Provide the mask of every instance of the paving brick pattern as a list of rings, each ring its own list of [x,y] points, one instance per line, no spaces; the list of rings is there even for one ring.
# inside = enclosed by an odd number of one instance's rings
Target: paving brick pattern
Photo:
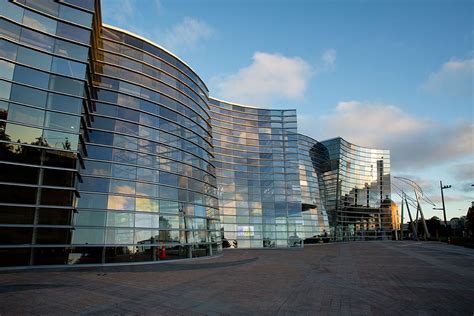
[[[30,314],[53,315],[85,314],[98,315],[135,314],[200,315],[204,314],[225,315],[292,315],[296,314],[319,315],[474,315],[474,250],[439,243],[406,241],[402,242],[362,242],[325,244],[308,246],[303,250],[228,250],[220,257],[182,262],[134,266],[0,272],[0,316]]]

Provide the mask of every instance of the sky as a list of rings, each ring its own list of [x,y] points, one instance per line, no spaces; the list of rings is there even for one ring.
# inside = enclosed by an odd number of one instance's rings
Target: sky
[[[391,176],[408,178],[419,184],[425,196],[441,207],[439,180],[453,187],[444,191],[448,219],[465,215],[474,198],[474,35],[474,1],[347,0],[343,1],[277,0],[184,1],[146,0],[102,0],[102,15],[104,23],[125,29],[147,38],[171,51],[193,68],[209,88],[211,96],[233,102],[268,108],[298,110],[298,131],[319,140],[340,136],[353,143],[367,147],[391,149]],[[411,190],[402,181],[392,178],[392,199],[400,204],[399,189]],[[423,202],[425,217],[437,216],[442,218],[442,212]]]

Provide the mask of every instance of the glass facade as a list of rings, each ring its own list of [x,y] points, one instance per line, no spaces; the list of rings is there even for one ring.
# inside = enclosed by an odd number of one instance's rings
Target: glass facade
[[[298,171],[298,140],[296,126],[296,110],[277,110],[257,109],[217,100],[211,98],[211,110],[216,171],[222,228],[224,239],[224,247],[238,248],[286,247],[298,245],[304,234],[301,207],[301,192]]]
[[[362,148],[339,138],[321,142],[297,133],[296,110],[260,109],[210,98],[206,85],[192,69],[176,56],[157,45],[137,35],[110,26],[102,25],[99,0],[0,0],[0,266],[95,264],[159,261],[219,254],[223,248],[268,248],[300,246],[303,239],[318,236],[329,236],[334,240],[385,239],[390,235],[391,216],[382,203],[390,198],[390,155],[388,151]]]
[[[336,240],[375,240],[391,238],[392,230],[392,215],[389,207],[385,203],[390,203],[390,152],[386,150],[372,149],[359,146],[350,143],[341,138],[333,138],[316,145],[315,150],[319,152],[316,161],[316,170],[322,178],[324,199],[329,216],[329,221],[331,228],[331,239]]]

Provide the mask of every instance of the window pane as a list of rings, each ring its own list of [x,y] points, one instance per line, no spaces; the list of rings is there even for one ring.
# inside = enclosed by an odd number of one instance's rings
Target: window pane
[[[44,118],[44,112],[45,111],[29,107],[19,105],[11,103],[9,109],[8,120],[23,123],[40,126],[43,126]]]
[[[51,69],[51,71],[60,74],[73,77],[80,79],[84,79],[85,75],[86,65],[81,63],[57,57],[54,57]]]
[[[94,175],[109,176],[110,174],[110,163],[91,161],[85,160],[87,161],[84,161],[85,167],[86,168],[82,170],[84,174]]]
[[[86,44],[88,44],[90,40],[90,31],[64,23],[60,22],[58,22],[57,30],[56,35],[69,39],[80,42]]]
[[[0,39],[0,56],[11,60],[15,60],[16,59],[17,51],[17,45],[10,42],[2,39],[1,41]]]
[[[59,129],[71,132],[79,132],[80,117],[71,115],[63,114],[52,112],[46,112],[46,122],[45,126],[50,128]]]
[[[4,19],[0,19],[0,34],[13,39],[18,40],[20,37],[21,27],[5,20]]]
[[[90,27],[91,25],[92,18],[92,14],[82,11],[63,5],[60,8],[59,17],[68,21],[69,21],[82,25],[86,27]]]
[[[58,16],[58,10],[59,4],[54,0],[40,0],[42,1],[34,0],[23,0],[25,4],[29,7],[34,8],[42,12],[44,12],[54,16]]]
[[[85,177],[83,177],[83,181],[78,183],[78,187],[81,191],[102,192],[106,193],[108,192],[109,184],[109,179],[105,178]]]
[[[136,175],[136,167],[123,165],[115,164],[114,164],[112,168],[112,173],[113,177],[121,178],[134,179],[135,179]]]
[[[135,194],[135,182],[122,180],[111,180],[110,191],[111,193],[128,194],[132,195]]]
[[[102,209],[106,209],[107,205],[107,195],[94,194],[90,193],[81,193],[81,197],[79,199],[78,208]]]
[[[12,79],[15,66],[15,64],[2,60],[0,60],[0,78],[7,79],[5,80],[10,80]]]
[[[103,244],[104,242],[104,230],[102,229],[91,229],[81,228],[77,228],[73,231],[72,244]]]
[[[14,84],[11,89],[11,93],[10,100],[15,101],[21,103],[32,105],[44,108],[46,102],[47,92],[39,90],[19,85]]]
[[[49,55],[38,52],[38,51],[23,47],[20,46],[18,49],[17,61],[24,64],[37,68],[47,71],[49,71],[51,66],[51,61],[52,57]]]
[[[130,210],[130,211],[134,210],[135,204],[135,198],[131,197],[120,196],[110,195],[108,199],[108,209],[117,210]]]
[[[84,83],[81,81],[63,77],[54,75],[51,75],[51,80],[49,84],[49,88],[54,91],[61,92],[68,94],[79,96],[82,96],[83,94]]]
[[[48,18],[42,15],[35,13],[31,11],[25,11],[25,13],[23,19],[23,24],[37,30],[52,34],[55,34],[56,30],[56,21]]]
[[[157,200],[145,198],[136,198],[136,211],[147,212],[158,212],[159,210],[159,201]]]
[[[94,0],[63,0],[63,2],[71,4],[88,10],[93,11],[94,11]]]
[[[100,212],[86,211],[80,210],[82,211],[79,211],[75,218],[75,225],[94,226],[105,226],[106,214],[106,212]]]
[[[2,15],[6,17],[19,23],[21,24],[24,11],[22,7],[15,4],[9,1],[2,1]]]
[[[38,142],[41,139],[42,129],[36,128],[27,127],[9,123],[8,122],[5,133],[10,140],[15,142],[26,143],[30,143],[30,144]]]
[[[20,42],[28,44],[34,47],[38,47],[39,48],[47,51],[50,52],[53,50],[54,44],[54,40],[52,37],[24,28],[23,28],[21,32]]]
[[[9,99],[10,95],[11,87],[12,86],[11,83],[5,81],[1,81],[0,79],[0,98]]]
[[[154,228],[158,228],[159,226],[159,218],[157,215],[153,214],[142,214],[138,213],[136,214],[135,215],[135,226],[137,227]]]
[[[82,104],[83,100],[82,99],[53,93],[49,93],[48,96],[47,105],[48,109],[52,109],[72,113],[77,114],[81,113]]]
[[[45,89],[48,87],[49,75],[46,73],[21,66],[17,65],[14,73],[13,80],[17,82],[26,84]]]
[[[134,214],[132,213],[112,212],[108,212],[107,217],[107,226],[112,227],[133,227],[134,223]]]
[[[56,40],[55,46],[54,48],[54,52],[60,55],[64,56],[69,57],[83,61],[87,61],[88,57],[88,51],[89,51],[88,47],[83,46],[76,44],[57,39]]]
[[[133,233],[134,231],[130,229],[109,229],[107,230],[106,243],[109,244],[132,244],[133,242]]]
[[[44,133],[44,141],[51,147],[68,150],[77,150],[78,142],[78,135],[64,133],[52,131],[45,130]]]
[[[5,120],[6,120],[8,112],[8,102],[4,101],[0,101],[0,119]],[[3,132],[3,128],[0,128],[1,132]]]

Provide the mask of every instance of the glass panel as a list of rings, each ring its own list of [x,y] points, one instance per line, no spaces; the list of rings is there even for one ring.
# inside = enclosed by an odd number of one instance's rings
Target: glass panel
[[[43,91],[27,87],[14,84],[12,87],[11,92],[10,100],[26,104],[40,107],[44,108],[46,101],[47,93]]]
[[[8,120],[13,121],[29,124],[41,126],[43,125],[44,117],[44,112],[45,111],[29,107],[19,105],[11,103],[9,109]]]
[[[48,145],[48,146],[60,149],[71,150],[77,150],[78,142],[78,135],[70,134],[59,132],[45,130],[44,133],[44,140]]]
[[[69,57],[83,61],[87,61],[89,48],[87,47],[57,39],[56,40],[54,50],[55,53],[68,57]]]
[[[82,211],[79,211],[75,218],[75,225],[94,226],[104,226],[105,224],[106,216],[106,212],[102,212],[84,211],[80,210]]]
[[[36,128],[27,127],[9,123],[8,122],[5,132],[7,139],[10,139],[11,141],[23,143],[35,144],[41,139],[42,129]]]
[[[56,21],[48,18],[42,15],[35,13],[31,11],[25,11],[25,13],[23,17],[23,24],[32,28],[33,29],[41,31],[52,34],[55,34],[56,30]]]
[[[72,4],[79,7],[92,11],[94,11],[94,0],[63,0],[63,2],[67,3]]]
[[[103,229],[85,228],[77,228],[73,231],[72,244],[103,244],[104,242],[104,231]]]
[[[84,82],[82,81],[72,79],[54,75],[51,75],[51,80],[49,84],[49,88],[54,91],[60,92],[64,93],[78,96],[82,96],[84,91]]]
[[[1,81],[0,79],[0,98],[9,99],[10,95],[11,87],[12,86],[11,83],[5,81]]]
[[[135,182],[122,180],[111,180],[110,191],[111,193],[128,194],[132,195],[135,194]]]
[[[27,67],[16,65],[13,80],[17,82],[45,89],[48,87],[49,75],[46,73],[28,68]]]
[[[0,60],[0,78],[10,80],[13,78],[13,74],[15,66],[15,64],[2,60]]]
[[[109,179],[105,178],[85,177],[82,178],[83,181],[78,183],[78,189],[82,191],[103,192],[105,193],[108,192],[109,186]]]
[[[15,60],[16,59],[17,51],[17,45],[10,42],[2,39],[1,41],[0,39],[0,56],[11,60]]]
[[[79,199],[78,208],[82,208],[101,209],[106,209],[107,205],[107,195],[103,195],[86,193],[81,193],[81,197]]]
[[[136,211],[149,212],[158,212],[159,207],[158,202],[159,204],[158,200],[151,199],[145,198],[136,198]]]
[[[29,7],[39,10],[39,11],[47,13],[51,15],[56,16],[58,15],[58,10],[59,4],[54,0],[40,0],[42,1],[34,0],[23,0],[25,4]]]
[[[47,107],[50,109],[52,109],[71,113],[78,114],[82,113],[81,112],[83,99],[77,98],[58,94],[50,93],[48,94]]]
[[[61,5],[59,13],[59,17],[65,20],[73,22],[81,25],[87,27],[91,27],[92,15],[92,14],[63,5]]]
[[[109,229],[107,230],[106,243],[109,244],[133,244],[133,238],[134,234],[133,233],[134,231],[130,229]]]
[[[24,11],[25,10],[21,7],[9,1],[2,1],[2,11],[1,9],[2,16],[4,16],[21,24]]]
[[[107,226],[112,227],[133,227],[134,225],[134,214],[132,213],[112,212],[108,212],[107,217]]]
[[[120,196],[110,195],[108,199],[108,209],[119,210],[130,210],[130,211],[134,210],[135,204],[135,198],[131,197]]]
[[[54,57],[51,69],[51,71],[60,74],[67,76],[74,77],[80,79],[84,79],[85,75],[86,65],[82,63],[76,62],[58,57]]]
[[[38,51],[27,48],[21,46],[18,48],[18,52],[17,61],[19,62],[36,68],[40,68],[41,70],[50,71],[52,57],[49,55],[38,52]]]
[[[112,175],[115,177],[120,178],[135,179],[136,175],[136,167],[123,165],[115,164],[112,167]]]
[[[9,22],[4,19],[0,19],[0,34],[13,39],[18,40],[20,37],[21,27],[12,23]]]
[[[154,228],[158,228],[159,226],[159,218],[157,215],[151,214],[142,214],[138,213],[136,214],[135,215],[135,226],[137,227]]]
[[[101,162],[91,161],[86,160],[84,163],[85,165],[85,169],[83,169],[84,174],[96,175],[109,176],[110,174],[110,163]]]
[[[52,112],[46,112],[46,122],[45,126],[51,128],[64,130],[70,132],[79,132],[80,117],[71,115],[63,114]]]
[[[90,31],[73,26],[65,23],[59,22],[58,22],[56,35],[60,37],[62,37],[76,41],[86,44],[88,44],[90,40]]]
[[[51,52],[53,51],[54,43],[54,38],[25,28],[23,28],[21,32],[20,42],[28,44],[34,47],[38,47],[38,48]]]

